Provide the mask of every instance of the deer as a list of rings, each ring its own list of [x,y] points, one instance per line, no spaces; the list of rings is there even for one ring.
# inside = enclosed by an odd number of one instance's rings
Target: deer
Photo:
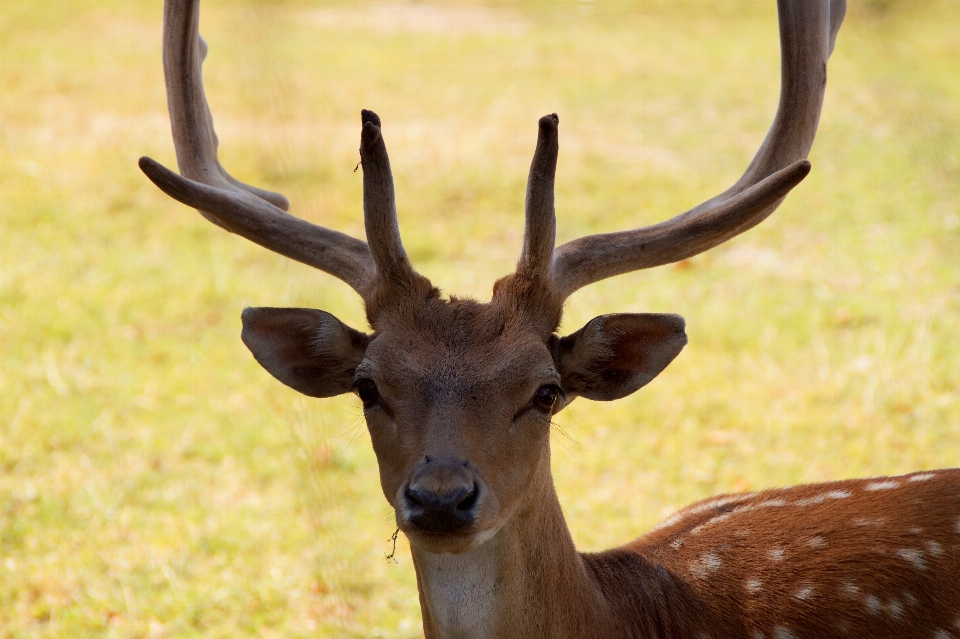
[[[628,544],[598,553],[578,553],[564,518],[550,471],[551,418],[576,398],[610,402],[634,393],[663,371],[687,344],[684,319],[673,314],[629,313],[600,315],[570,335],[557,335],[565,300],[580,288],[613,276],[685,260],[733,238],[765,220],[812,169],[807,159],[818,125],[826,84],[826,66],[846,9],[844,0],[777,0],[781,48],[781,95],[770,131],[741,178],[727,190],[684,213],[653,226],[582,237],[555,247],[554,188],[559,146],[557,114],[541,117],[526,189],[524,236],[515,272],[495,282],[490,302],[447,297],[413,268],[400,239],[392,174],[381,119],[373,111],[362,110],[360,149],[366,241],[296,218],[284,196],[237,181],[217,161],[218,144],[200,73],[208,47],[199,35],[199,0],[165,0],[162,59],[179,174],[144,156],[138,166],[159,189],[224,229],[343,280],[361,296],[371,333],[351,328],[326,311],[304,308],[246,308],[242,313],[242,341],[271,376],[300,393],[320,399],[353,392],[359,398],[377,460],[381,488],[410,544],[426,638],[572,638],[797,639],[842,637],[960,639],[960,469],[946,469],[722,495],[692,504]]]

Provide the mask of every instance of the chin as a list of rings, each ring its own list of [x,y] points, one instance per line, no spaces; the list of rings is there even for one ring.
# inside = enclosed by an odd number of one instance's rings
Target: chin
[[[412,527],[406,529],[401,526],[411,545],[424,552],[435,554],[448,554],[457,555],[467,553],[479,547],[494,537],[499,530],[499,526],[476,531],[457,533],[432,533]]]

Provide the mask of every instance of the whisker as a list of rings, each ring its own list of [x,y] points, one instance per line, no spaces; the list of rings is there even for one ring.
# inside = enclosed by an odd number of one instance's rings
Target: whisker
[[[556,439],[557,443],[574,459],[577,459],[577,455],[569,448],[567,446],[562,440],[558,439]]]

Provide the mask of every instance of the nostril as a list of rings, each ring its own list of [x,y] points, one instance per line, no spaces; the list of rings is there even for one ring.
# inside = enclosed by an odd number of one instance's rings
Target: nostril
[[[472,511],[476,504],[478,498],[479,492],[477,485],[474,483],[469,493],[465,495],[463,499],[457,504],[456,509],[459,511]]]
[[[424,501],[422,497],[418,492],[411,488],[407,488],[405,492],[405,497],[416,506],[423,507],[424,505]]]

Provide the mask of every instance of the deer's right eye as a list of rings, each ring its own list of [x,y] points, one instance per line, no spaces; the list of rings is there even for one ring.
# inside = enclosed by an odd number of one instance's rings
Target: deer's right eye
[[[375,382],[369,379],[360,379],[355,386],[355,391],[363,405],[364,409],[370,409],[379,402],[380,396]]]

